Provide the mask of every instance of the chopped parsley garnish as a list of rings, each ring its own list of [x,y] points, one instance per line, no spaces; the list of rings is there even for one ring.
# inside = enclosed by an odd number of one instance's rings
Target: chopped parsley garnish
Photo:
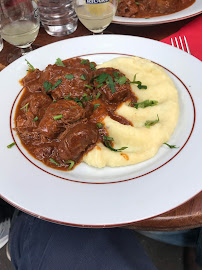
[[[68,166],[68,170],[71,170],[75,163],[74,161],[70,160],[64,162],[66,163],[70,163],[69,168]]]
[[[110,88],[112,93],[115,93],[116,92],[115,87],[115,83],[114,85],[113,79],[109,74],[108,76],[108,82],[107,83]]]
[[[99,75],[93,78],[96,78],[96,81],[100,83],[98,84],[101,84],[105,82],[108,77],[109,74],[108,74],[104,72]]]
[[[162,143],[168,146],[168,147],[172,149],[175,148],[179,148],[175,145],[171,145],[167,143]]]
[[[113,137],[103,136],[103,139],[106,140],[110,141],[114,141]]]
[[[51,90],[54,90],[57,86],[61,84],[62,80],[60,79],[52,86]]]
[[[25,109],[26,113],[28,110],[29,103],[26,103],[23,107],[19,108],[22,109],[20,110]]]
[[[85,64],[83,65],[88,64],[88,60],[83,59],[82,61],[81,59],[81,64]]]
[[[96,81],[100,83],[99,84],[97,87],[98,88],[102,86],[105,81],[110,88],[112,93],[116,92],[115,85],[115,84],[111,75],[104,72],[102,73],[94,78],[95,79],[96,77]]]
[[[100,98],[99,97],[102,95],[100,94],[102,93],[98,92],[95,98],[96,100]]]
[[[113,72],[114,79],[115,77],[116,79],[119,75],[119,72]]]
[[[55,115],[57,116],[53,116],[54,120],[58,120],[64,117],[62,116],[64,115]]]
[[[100,104],[94,104],[94,109],[92,110],[94,110],[100,106]]]
[[[103,128],[104,125],[101,123],[96,123],[96,126],[99,128]]]
[[[27,63],[29,67],[29,70],[27,71],[34,71],[36,69],[32,66],[34,65],[30,65],[32,64],[27,60],[25,58],[25,60]]]
[[[89,64],[90,68],[92,71],[95,70],[95,64],[91,62]]]
[[[50,158],[49,161],[54,164],[58,166],[59,166],[61,165],[52,158]]]
[[[82,107],[83,107],[82,101],[78,98],[77,97],[74,99],[75,103],[76,101],[78,105]]]
[[[75,100],[71,97],[71,93],[69,94],[65,97],[63,98],[66,100]]]
[[[37,121],[38,119],[37,115],[32,121]]]
[[[7,144],[7,148],[10,148],[15,145],[15,142],[12,143],[8,145]]]
[[[129,106],[136,108],[136,109],[141,108],[145,108],[150,106],[154,106],[158,104],[158,101],[154,100],[146,100],[144,101],[139,103],[135,103],[133,102],[129,103]]]
[[[43,83],[44,89],[45,87],[45,92],[46,92],[51,89],[52,85],[50,82],[46,81]]]
[[[127,82],[127,78],[124,76],[120,77],[116,77],[115,79],[115,83],[116,82],[121,85],[125,84]]]
[[[105,84],[102,83],[98,85],[97,88],[99,88],[103,86]]]
[[[65,66],[61,59],[59,58],[57,58],[55,63],[57,66],[61,66],[65,67]]]
[[[136,81],[136,75],[135,73],[133,81],[129,83],[133,83],[138,85],[136,86],[140,89],[147,89],[147,86],[146,85],[142,85],[142,82],[140,81]]]
[[[83,80],[86,80],[87,79],[85,74],[83,74],[79,77]]]
[[[82,97],[82,101],[88,101],[90,99],[86,93],[84,93]]]
[[[111,137],[103,136],[104,144],[104,145],[112,151],[119,152],[128,148],[129,147],[122,147],[118,149],[113,148],[111,145],[110,141],[114,141],[115,140]]]
[[[152,126],[159,122],[159,117],[157,114],[157,119],[153,121],[152,120],[148,120],[145,122],[145,126],[146,128],[150,128],[150,126]]]
[[[66,79],[72,80],[74,77],[74,75],[70,74],[68,74],[64,76]]]
[[[86,84],[85,87],[91,89],[93,89],[93,87],[89,85]]]

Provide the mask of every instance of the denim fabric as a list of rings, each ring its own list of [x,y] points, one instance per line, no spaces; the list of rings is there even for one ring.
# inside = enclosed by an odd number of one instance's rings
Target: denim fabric
[[[139,233],[144,235],[150,238],[166,243],[178,246],[187,247],[196,247],[198,243],[199,237],[200,232],[201,228],[197,228],[193,229],[178,231],[165,231],[167,232],[161,231],[138,231]]]
[[[32,217],[22,213],[15,218],[10,234],[9,247],[13,266],[15,270],[141,270],[156,270],[155,266],[153,265],[141,246],[137,241],[133,232],[129,230],[119,228],[107,229],[76,228],[55,224]]]
[[[178,246],[187,247],[192,247],[196,248],[196,261],[202,268],[202,228],[200,227],[201,228],[188,229],[190,230],[174,231],[165,232],[161,231],[137,231],[141,234],[153,239],[166,243]]]

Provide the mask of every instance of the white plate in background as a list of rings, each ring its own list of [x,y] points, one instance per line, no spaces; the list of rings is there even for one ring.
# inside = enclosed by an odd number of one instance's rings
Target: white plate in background
[[[187,8],[178,12],[176,12],[172,14],[154,17],[148,18],[129,18],[117,16],[114,17],[113,22],[113,23],[117,24],[121,24],[133,26],[146,26],[151,25],[160,24],[178,21],[193,17],[202,13],[202,1],[200,0],[196,0],[194,4]]]

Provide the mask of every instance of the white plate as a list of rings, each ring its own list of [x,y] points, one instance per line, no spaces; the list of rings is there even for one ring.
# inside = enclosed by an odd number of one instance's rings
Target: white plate
[[[74,38],[51,44],[38,49],[19,59],[0,72],[1,92],[0,104],[1,116],[0,149],[0,193],[2,197],[17,207],[28,213],[51,221],[78,226],[114,226],[126,224],[146,219],[165,212],[183,203],[201,191],[202,184],[200,174],[202,146],[201,140],[202,128],[202,93],[201,89],[202,81],[202,63],[195,58],[169,45],[148,39],[130,36],[112,35],[85,36],[84,37]],[[58,57],[64,59],[83,55],[86,58],[99,63],[121,55],[134,55],[149,59],[163,66],[175,83],[179,93],[180,115],[177,127],[169,143],[180,147],[176,149],[170,149],[164,145],[155,157],[140,164],[126,167],[97,169],[81,163],[72,172],[63,172],[49,168],[33,158],[23,149],[15,132],[9,126],[13,127],[13,118],[17,97],[21,87],[18,82],[26,73],[27,66],[25,58],[35,67],[43,69],[49,64],[53,64]],[[7,150],[7,147],[14,139],[18,145]]]
[[[202,13],[202,1],[200,0],[196,0],[194,4],[187,8],[181,11],[168,15],[161,16],[149,18],[150,19],[140,18],[129,18],[117,16],[114,17],[113,23],[120,24],[129,25],[140,26],[144,26],[151,25],[160,24],[178,21],[185,19],[190,18],[199,14]]]

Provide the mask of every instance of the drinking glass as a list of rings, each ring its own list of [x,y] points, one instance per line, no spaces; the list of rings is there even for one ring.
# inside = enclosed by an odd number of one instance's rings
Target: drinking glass
[[[21,49],[16,51],[13,54],[9,55],[8,61],[9,63],[15,60],[21,56],[26,54],[32,50],[32,44],[36,38],[38,34],[40,24],[40,20],[38,15],[38,11],[36,2],[32,0],[0,0],[0,13],[1,23],[0,27],[1,33],[2,38],[9,43]]]
[[[109,25],[112,21],[116,11],[117,7],[117,0],[73,0],[74,7],[77,15],[82,24],[87,28],[94,34],[102,34],[103,32]]]

